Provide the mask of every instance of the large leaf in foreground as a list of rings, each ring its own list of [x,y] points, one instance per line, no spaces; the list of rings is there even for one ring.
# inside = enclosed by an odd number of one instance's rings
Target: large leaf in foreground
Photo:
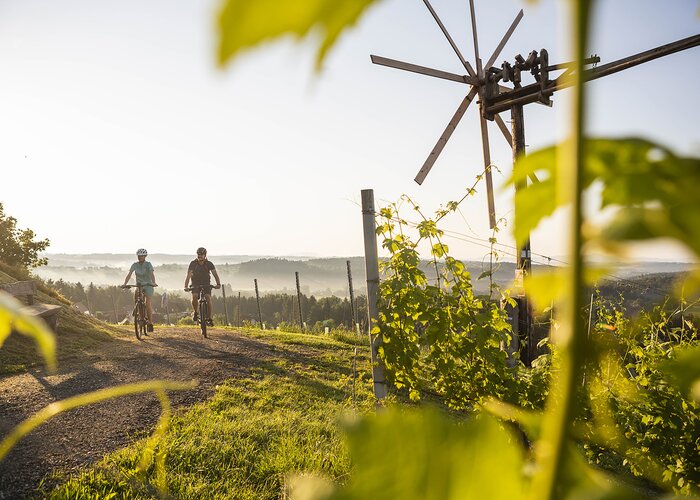
[[[700,189],[700,159],[679,157],[666,148],[647,140],[638,138],[618,139],[590,139],[586,141],[583,189],[588,188],[597,181],[602,185],[600,208],[619,207],[611,221],[597,231],[598,243],[606,241],[616,243],[659,238],[671,238],[681,242],[697,255],[700,255],[700,207],[696,194]],[[553,146],[519,159],[515,167],[512,182],[522,182],[534,173],[541,181],[517,192],[515,200],[516,209],[515,234],[519,246],[542,220],[550,215],[559,207],[568,203],[557,190],[558,166],[558,148]]]
[[[517,439],[492,417],[486,415],[464,422],[457,423],[434,411],[404,411],[392,410],[374,417],[362,420],[350,433],[351,454],[355,465],[355,471],[348,490],[336,494],[333,498],[411,499],[440,500],[474,498],[505,499],[513,500],[523,496],[523,461]]]
[[[378,0],[255,0],[227,0],[218,18],[219,37],[218,52],[218,61],[222,65],[237,56],[242,50],[285,35],[292,35],[302,39],[314,30],[319,35],[320,41],[317,56],[317,65],[320,65],[329,49],[335,42],[343,30],[355,24],[366,8]]]

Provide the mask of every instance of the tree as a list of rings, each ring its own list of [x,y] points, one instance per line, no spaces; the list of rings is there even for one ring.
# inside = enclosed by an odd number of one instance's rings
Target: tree
[[[30,229],[17,229],[17,219],[10,216],[6,216],[2,203],[0,203],[0,260],[11,266],[17,266],[29,269],[48,264],[47,258],[40,258],[39,253],[47,248],[50,243],[48,239],[35,241],[35,233]]]

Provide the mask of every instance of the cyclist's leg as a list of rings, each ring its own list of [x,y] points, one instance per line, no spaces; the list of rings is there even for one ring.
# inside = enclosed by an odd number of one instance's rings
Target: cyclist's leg
[[[207,307],[208,314],[208,318],[205,318],[210,321],[212,320],[212,309],[213,311],[212,297],[210,293],[209,294],[205,294],[205,297],[207,301],[208,309]]]
[[[152,303],[151,298],[149,295],[145,295],[146,310],[147,318],[149,323],[152,323]]]
[[[197,293],[193,292],[191,302],[193,310],[193,319],[197,318],[198,316],[198,297]]]

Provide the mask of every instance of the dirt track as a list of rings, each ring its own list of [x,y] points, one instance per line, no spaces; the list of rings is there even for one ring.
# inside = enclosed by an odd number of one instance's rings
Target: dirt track
[[[203,339],[197,329],[159,328],[142,342],[127,335],[89,350],[79,359],[61,361],[57,374],[49,375],[42,369],[32,370],[28,373],[0,378],[0,436],[5,436],[16,424],[52,402],[105,387],[153,379],[187,380],[198,379],[200,384],[195,389],[169,393],[174,408],[203,400],[210,396],[215,386],[226,379],[245,376],[251,368],[276,359],[281,355],[274,346],[224,329],[211,329],[208,339]],[[0,499],[29,497],[45,475],[53,471],[69,472],[99,459],[108,452],[127,445],[135,434],[153,427],[160,413],[160,405],[155,396],[149,394],[112,400],[99,404],[74,410],[56,417],[37,429],[17,445],[0,465]]]

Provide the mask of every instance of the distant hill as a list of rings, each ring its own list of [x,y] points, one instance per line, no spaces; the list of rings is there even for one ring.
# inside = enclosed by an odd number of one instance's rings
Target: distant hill
[[[633,316],[642,310],[649,311],[658,305],[663,305],[666,301],[666,309],[672,310],[679,307],[680,302],[679,298],[683,281],[688,274],[684,272],[664,272],[644,274],[627,278],[619,278],[607,280],[598,284],[598,289],[602,296],[617,302],[620,296],[624,297],[623,304],[628,314]],[[698,293],[686,294],[684,298],[686,302],[685,310],[696,315],[700,312],[700,308],[693,303],[698,300]]]
[[[249,291],[254,289],[253,280],[257,278],[260,290],[264,292],[295,292],[295,272],[299,272],[301,288],[304,293],[320,296],[335,295],[344,297],[348,295],[346,261],[350,259],[353,276],[353,286],[358,294],[364,294],[366,287],[364,257],[348,257],[314,258],[299,256],[278,257],[243,255],[223,255],[210,257],[216,266],[223,283],[230,284],[233,290]],[[136,260],[132,254],[45,254],[49,261],[48,265],[36,269],[35,273],[45,279],[60,280],[75,283],[102,285],[118,285],[122,283],[130,265]],[[194,256],[189,255],[150,254],[149,259],[155,267],[156,277],[161,288],[171,290],[180,289],[184,283],[187,266]],[[615,277],[625,278],[661,272],[674,273],[688,270],[691,265],[682,263],[652,262],[621,266],[615,269]],[[480,275],[488,270],[489,262],[468,261],[464,263],[472,275],[475,291],[480,294],[487,293],[489,285],[488,278],[478,279]],[[503,287],[509,287],[514,277],[515,264],[511,262],[501,262],[494,272],[494,282]],[[423,261],[422,266],[431,278],[434,274],[430,261]],[[534,266],[535,273],[541,267]]]
[[[348,287],[346,261],[350,259],[353,278],[353,285],[358,294],[364,294],[366,283],[364,257],[342,257],[326,258],[250,256],[237,255],[212,257],[223,283],[230,284],[233,290],[247,291],[254,288],[253,280],[257,278],[260,290],[266,292],[295,290],[295,272],[299,272],[302,291],[306,294],[348,296]],[[44,279],[61,280],[73,283],[79,282],[85,285],[92,283],[99,286],[118,285],[122,283],[130,266],[135,260],[131,255],[102,254],[71,255],[67,254],[47,254],[49,265],[35,269],[35,273]],[[163,289],[180,289],[184,283],[187,266],[194,256],[153,254],[148,259],[153,263],[158,283]],[[489,284],[487,279],[477,280],[479,276],[488,269],[488,263],[474,262],[465,262],[472,275],[477,293],[487,293]],[[511,282],[514,275],[514,263],[502,263],[493,275],[498,284],[506,286]],[[434,273],[431,262],[423,261],[422,266],[430,276]]]

